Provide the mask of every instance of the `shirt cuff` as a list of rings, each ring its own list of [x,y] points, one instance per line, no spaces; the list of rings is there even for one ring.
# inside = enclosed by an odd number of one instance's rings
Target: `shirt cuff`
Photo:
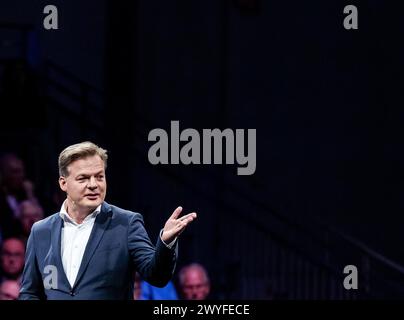
[[[162,240],[163,228],[160,233],[160,238],[163,243],[167,248],[172,249],[172,248],[174,245],[177,239],[177,236],[171,243],[167,244]]]

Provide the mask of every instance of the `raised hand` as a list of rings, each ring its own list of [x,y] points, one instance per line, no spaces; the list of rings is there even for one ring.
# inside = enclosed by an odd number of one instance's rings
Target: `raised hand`
[[[182,207],[180,206],[176,208],[170,217],[165,224],[161,238],[167,244],[171,243],[171,242],[185,230],[186,226],[194,220],[198,215],[194,212],[190,213],[181,217],[179,216],[182,211]]]

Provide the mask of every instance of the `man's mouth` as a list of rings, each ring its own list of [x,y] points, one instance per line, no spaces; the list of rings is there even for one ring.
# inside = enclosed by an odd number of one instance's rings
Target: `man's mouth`
[[[84,196],[91,200],[96,200],[99,196],[99,194],[88,194]]]

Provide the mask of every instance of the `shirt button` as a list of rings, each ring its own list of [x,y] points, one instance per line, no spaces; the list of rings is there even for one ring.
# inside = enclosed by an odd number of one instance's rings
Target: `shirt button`
[[[70,291],[70,295],[73,296],[75,296],[75,292],[74,291]]]

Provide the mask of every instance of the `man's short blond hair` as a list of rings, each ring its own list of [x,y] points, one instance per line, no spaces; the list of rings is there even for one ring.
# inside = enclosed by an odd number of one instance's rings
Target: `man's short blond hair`
[[[104,161],[105,170],[107,166],[107,160],[108,156],[107,154],[107,150],[105,150],[93,143],[88,141],[83,142],[69,146],[63,150],[60,154],[58,159],[59,173],[60,176],[67,177],[69,174],[68,170],[68,166],[73,162],[79,159],[88,158],[86,157],[97,155]]]

